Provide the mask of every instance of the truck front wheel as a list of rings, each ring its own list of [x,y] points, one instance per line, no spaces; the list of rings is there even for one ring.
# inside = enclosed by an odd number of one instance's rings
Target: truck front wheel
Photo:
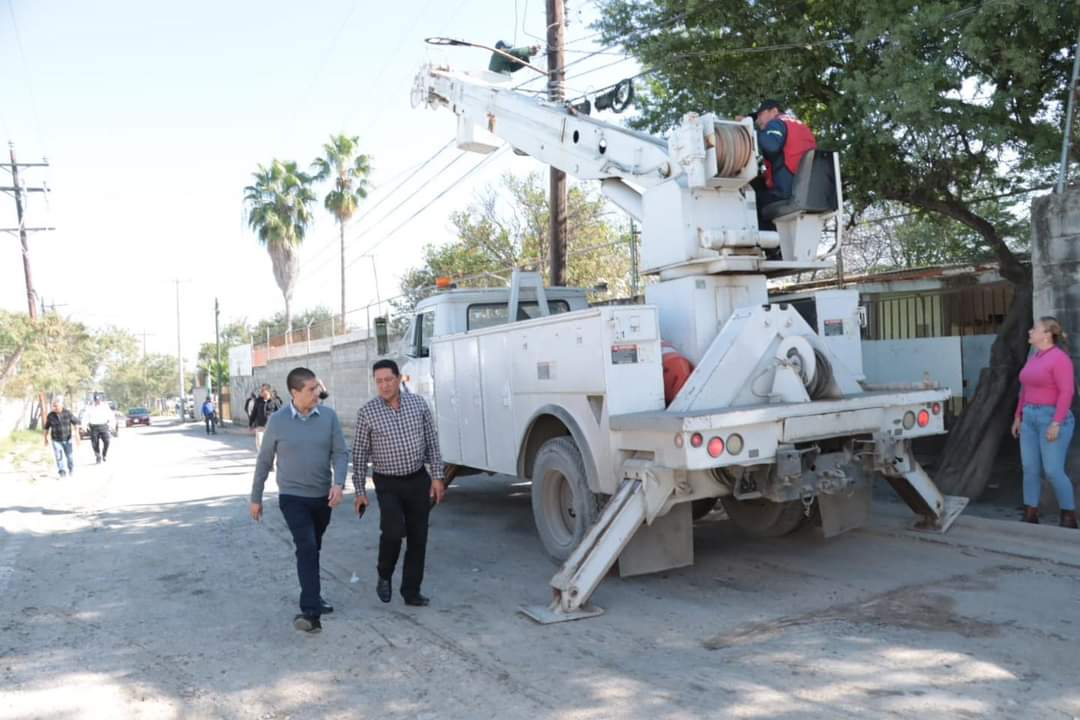
[[[533,466],[531,496],[532,509],[538,534],[547,552],[560,563],[566,560],[596,520],[599,514],[597,497],[589,490],[583,458],[572,438],[563,436],[546,441],[538,451]]]
[[[785,502],[776,502],[765,499],[737,500],[731,496],[725,496],[721,500],[724,510],[735,525],[746,534],[753,537],[778,537],[791,533],[801,525],[805,515],[805,509],[801,500]]]

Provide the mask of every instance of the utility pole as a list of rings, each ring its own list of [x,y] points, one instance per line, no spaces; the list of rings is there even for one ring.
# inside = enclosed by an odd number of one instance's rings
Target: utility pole
[[[17,163],[13,142],[9,142],[9,153],[10,163],[8,167],[12,177],[12,187],[0,187],[0,191],[6,191],[14,194],[18,224],[18,228],[4,228],[3,231],[18,234],[21,242],[28,309],[31,320],[37,320],[38,312],[35,293],[32,280],[27,233],[34,231],[44,231],[53,229],[48,227],[36,228],[27,228],[25,224],[22,192],[46,192],[47,188],[26,188],[20,183],[19,174],[19,167],[48,167],[48,162],[36,163]]]
[[[631,294],[632,298],[637,298],[640,279],[639,275],[638,242],[639,232],[633,219],[630,219],[630,248]]]
[[[220,312],[218,298],[215,297],[214,309],[215,313],[215,323],[216,365],[215,369],[218,403],[217,401],[218,411],[221,417],[223,417],[222,394],[221,359],[220,333],[219,326],[219,318]]]
[[[550,167],[549,190],[550,282],[550,286],[566,286],[567,182],[565,172]],[[563,0],[546,0],[547,34],[547,57],[549,76],[548,88],[549,100],[561,103],[565,98],[564,46],[565,40],[565,10]]]
[[[179,410],[181,423],[185,422],[186,404],[186,395],[185,390],[181,335],[180,296],[179,289],[181,280],[175,279],[176,293],[176,312],[177,334],[177,355],[179,371]]]

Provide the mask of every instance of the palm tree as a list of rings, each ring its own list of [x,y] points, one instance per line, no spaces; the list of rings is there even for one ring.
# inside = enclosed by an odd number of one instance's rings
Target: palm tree
[[[345,225],[355,214],[359,204],[367,195],[369,186],[368,177],[371,170],[368,155],[357,153],[359,136],[349,137],[343,134],[330,137],[330,141],[323,146],[323,155],[312,162],[313,179],[321,182],[332,178],[334,183],[324,199],[324,206],[335,218],[339,226],[341,265],[341,317],[344,325],[346,314],[345,265]]]
[[[300,271],[296,250],[303,241],[312,218],[310,205],[316,199],[311,187],[312,178],[300,170],[295,162],[284,162],[274,159],[268,167],[260,165],[253,175],[254,183],[244,188],[244,197],[250,226],[271,257],[275,279],[284,297],[287,332],[292,330],[291,302],[293,287]]]

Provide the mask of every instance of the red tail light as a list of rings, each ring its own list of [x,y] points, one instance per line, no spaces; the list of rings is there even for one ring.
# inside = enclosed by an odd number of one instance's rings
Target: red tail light
[[[924,409],[919,411],[917,419],[918,425],[921,427],[926,427],[929,423],[930,419],[930,415],[928,411]]]
[[[935,401],[932,405],[932,413],[935,415],[940,415],[942,408],[941,403]]]
[[[724,441],[719,437],[714,437],[710,439],[707,448],[707,452],[711,457],[716,458],[722,454],[724,450]]]
[[[691,437],[690,442],[692,447],[697,448],[701,447],[703,443],[703,436],[699,433],[694,433]]]

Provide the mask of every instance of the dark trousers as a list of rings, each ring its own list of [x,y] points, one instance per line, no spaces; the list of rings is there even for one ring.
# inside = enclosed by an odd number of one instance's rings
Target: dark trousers
[[[106,457],[109,449],[110,441],[110,434],[108,425],[90,425],[90,435],[91,443],[95,458],[100,459]]]
[[[323,536],[330,522],[332,509],[328,505],[327,497],[308,497],[279,494],[279,505],[294,540],[298,576],[301,588],[300,601],[300,609],[304,615],[317,617],[321,616],[320,554]]]
[[[209,416],[204,416],[206,431],[208,435],[212,434],[216,434],[216,415],[211,415]]]
[[[771,220],[765,219],[762,215],[763,208],[770,204],[784,200],[790,199],[790,193],[785,193],[775,188],[771,189],[767,187],[763,176],[758,176],[750,183],[755,193],[759,231],[777,231],[775,223]]]
[[[419,593],[423,579],[430,508],[431,479],[426,469],[422,468],[409,476],[396,476],[374,473],[373,477],[380,510],[380,537],[377,573],[381,579],[391,580],[400,553],[402,540],[407,540],[401,588],[402,596],[411,597]]]

